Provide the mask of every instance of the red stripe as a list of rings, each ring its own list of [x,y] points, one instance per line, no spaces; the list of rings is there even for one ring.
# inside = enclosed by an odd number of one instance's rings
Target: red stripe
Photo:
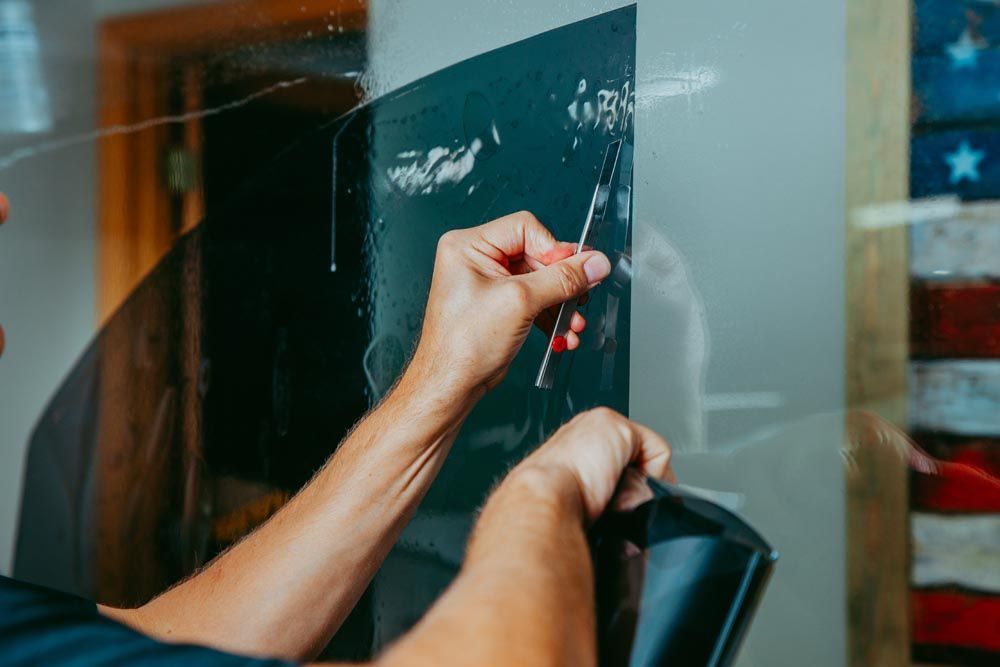
[[[958,285],[941,285],[934,283],[915,282],[911,288],[911,354],[916,357],[993,358],[1000,357],[1000,284],[986,283],[974,283]]]
[[[1000,482],[994,477],[977,468],[961,464],[941,463],[935,474],[914,473],[911,482],[911,504],[914,509],[947,512],[1000,512]]]
[[[916,470],[911,478],[911,504],[914,509],[947,512],[1000,512],[1000,440],[965,438],[941,435],[915,435],[916,439],[921,448],[937,460],[934,471]]]
[[[913,640],[916,644],[959,646],[1000,652],[1000,596],[976,595],[945,591],[913,591],[910,596],[913,621]]]

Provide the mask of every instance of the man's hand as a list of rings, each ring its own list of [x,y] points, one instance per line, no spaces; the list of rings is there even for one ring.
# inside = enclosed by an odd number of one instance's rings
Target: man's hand
[[[433,380],[465,392],[492,388],[500,382],[536,320],[543,327],[555,320],[551,308],[583,294],[607,277],[611,269],[609,260],[599,252],[589,251],[574,255],[575,244],[560,242],[529,212],[513,214],[478,227],[448,232],[440,239],[421,338],[412,366],[433,370]],[[579,346],[578,334],[586,326],[583,318],[578,312],[573,318],[567,341],[568,350]]]
[[[598,409],[579,415],[513,471],[488,500],[473,532],[463,568],[455,582],[421,622],[379,660],[379,665],[406,667],[455,664],[496,665],[596,665],[596,627],[592,565],[583,521],[596,519],[629,479],[637,482],[642,474],[673,480],[668,444],[653,432],[608,409]]]
[[[572,492],[578,494],[585,520],[591,522],[597,519],[614,498],[616,506],[628,507],[649,495],[643,479],[648,476],[673,482],[675,478],[670,465],[671,450],[667,442],[655,432],[607,408],[599,408],[578,415],[553,435],[548,442],[527,458],[512,472],[511,477],[522,475],[541,476],[543,484],[550,486],[554,492]]]

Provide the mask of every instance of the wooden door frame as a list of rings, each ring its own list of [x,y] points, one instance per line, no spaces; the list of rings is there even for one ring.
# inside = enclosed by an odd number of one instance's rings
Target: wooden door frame
[[[161,178],[159,159],[171,140],[169,126],[182,124],[184,147],[200,162],[202,90],[200,66],[183,67],[183,110],[167,96],[179,71],[176,63],[209,53],[301,38],[312,30],[321,35],[333,16],[346,33],[366,28],[367,1],[328,0],[304,6],[284,0],[227,0],[199,6],[190,6],[110,19],[100,23],[98,38],[99,122],[96,284],[98,324],[104,324],[182,235],[195,227],[204,215],[204,197],[199,185],[179,198],[171,197]],[[178,285],[178,300],[139,299],[120,315],[126,319],[100,337],[100,394],[94,499],[94,591],[99,601],[119,605],[139,604],[157,593],[174,577],[160,553],[162,525],[179,518],[178,535],[186,573],[200,566],[199,536],[204,513],[202,500],[212,493],[204,478],[200,384],[202,309],[200,293]],[[184,244],[178,260],[185,283],[200,285],[202,268],[200,244]],[[170,499],[179,495],[182,507],[170,506]],[[136,353],[141,350],[142,368],[137,367]]]
[[[166,126],[162,125],[135,132],[113,131],[168,116],[170,111],[163,93],[168,89],[169,63],[176,58],[217,50],[284,41],[307,34],[308,29],[324,28],[333,16],[346,32],[363,31],[367,25],[367,0],[327,0],[303,5],[285,0],[226,0],[204,5],[186,6],[112,18],[101,22],[98,31],[99,128],[107,133],[98,143],[97,173],[98,187],[96,261],[97,321],[101,325],[171,246],[177,235],[198,222],[202,210],[199,195],[185,198],[182,229],[176,229],[168,195],[159,185],[157,155]],[[186,121],[185,142],[194,147],[200,143],[200,121]],[[199,86],[190,82],[184,112],[200,109]],[[197,77],[194,69],[184,76]]]

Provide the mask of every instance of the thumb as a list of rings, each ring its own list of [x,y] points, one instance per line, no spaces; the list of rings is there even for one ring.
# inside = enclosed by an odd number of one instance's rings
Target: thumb
[[[527,285],[532,309],[537,313],[570,300],[581,295],[610,274],[611,266],[607,256],[597,251],[589,251],[575,255],[532,272],[518,276],[518,280]]]

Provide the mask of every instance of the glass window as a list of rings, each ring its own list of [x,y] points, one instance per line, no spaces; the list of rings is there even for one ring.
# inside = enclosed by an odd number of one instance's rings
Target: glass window
[[[781,554],[741,651],[741,665],[993,664],[1000,653],[1000,482],[1000,133],[999,73],[1000,8],[978,0],[691,2],[439,0],[104,0],[51,2],[0,0],[0,186],[15,213],[0,231],[0,388],[0,570],[110,602],[139,603],[190,572],[273,514],[327,457],[350,426],[393,385],[415,343],[439,235],[521,209],[531,210],[562,238],[577,239],[595,202],[601,214],[591,242],[611,255],[616,273],[588,304],[588,337],[577,354],[554,356],[545,335],[532,334],[507,378],[472,415],[433,489],[328,655],[361,659],[405,631],[453,577],[475,509],[497,477],[567,417],[597,404],[612,405],[667,436],[681,482],[738,513]],[[535,388],[546,355],[555,359],[551,390]]]

